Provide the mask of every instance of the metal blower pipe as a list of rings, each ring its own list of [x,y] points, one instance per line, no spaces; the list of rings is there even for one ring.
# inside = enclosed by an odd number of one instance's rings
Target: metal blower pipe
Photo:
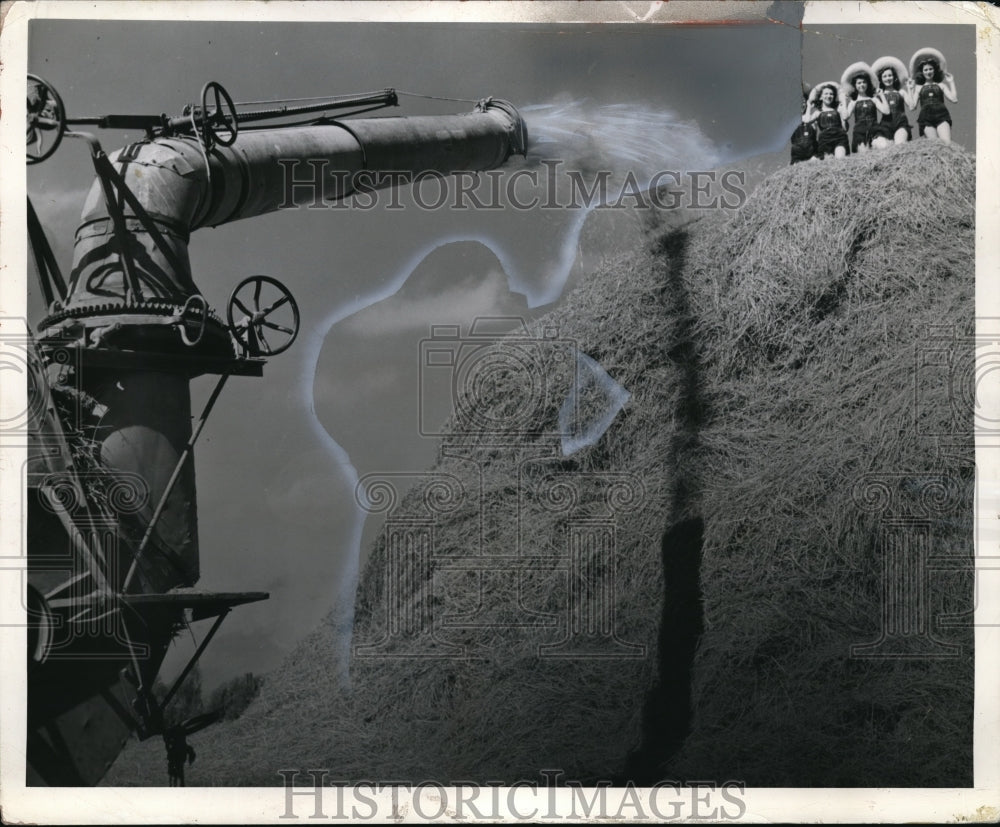
[[[181,302],[198,291],[191,276],[187,252],[188,233],[201,227],[214,226],[295,205],[288,195],[298,195],[304,203],[334,202],[352,194],[355,174],[366,170],[414,176],[425,171],[444,174],[498,168],[513,154],[526,151],[526,128],[515,108],[505,101],[489,99],[471,113],[445,116],[387,117],[337,121],[326,124],[241,132],[231,147],[215,146],[207,153],[195,138],[161,138],[128,146],[110,158],[171,246],[181,271],[164,256],[135,219],[126,221],[130,234],[144,249],[135,259],[144,298]],[[114,266],[113,228],[99,181],[94,184],[85,203],[81,224],[77,231],[68,307],[94,303],[124,292],[120,268]],[[320,191],[302,185],[317,167],[323,171]]]

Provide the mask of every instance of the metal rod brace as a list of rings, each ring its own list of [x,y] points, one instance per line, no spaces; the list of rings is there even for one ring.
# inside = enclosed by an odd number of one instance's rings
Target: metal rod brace
[[[226,607],[216,619],[213,625],[182,672],[177,678],[159,705],[161,710],[165,708],[176,693],[184,680],[196,664],[204,650],[205,650],[224,620],[232,608]]]
[[[188,458],[192,454],[194,446],[230,374],[224,372],[216,385],[195,428],[175,466],[174,470],[162,494],[138,548],[135,553],[121,590],[126,594],[136,571],[140,558],[151,537],[173,489]]]
[[[59,267],[52,250],[29,196],[27,202],[27,222],[29,237],[38,273],[39,280],[47,306],[51,307],[56,298],[61,302],[66,301],[67,289]]]

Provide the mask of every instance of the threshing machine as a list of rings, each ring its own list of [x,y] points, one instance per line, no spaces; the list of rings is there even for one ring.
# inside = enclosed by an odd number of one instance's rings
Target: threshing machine
[[[237,605],[267,599],[267,593],[200,591],[194,445],[229,376],[260,377],[267,359],[290,347],[299,329],[299,309],[287,287],[270,276],[252,275],[236,284],[223,313],[210,308],[194,280],[187,246],[192,231],[296,205],[287,181],[297,164],[321,172],[323,201],[343,200],[355,191],[360,172],[392,171],[391,177],[367,176],[366,186],[392,186],[418,174],[492,169],[526,149],[526,129],[516,110],[504,101],[485,98],[470,113],[446,116],[357,117],[373,109],[398,105],[396,92],[237,105],[222,86],[212,81],[180,115],[111,115],[70,119],[54,86],[29,75],[27,94],[27,163],[43,163],[69,137],[87,146],[96,177],[83,207],[68,278],[64,278],[29,197],[28,231],[46,311],[25,342],[29,367],[29,450],[26,470],[28,657],[27,783],[90,786],[101,779],[133,731],[141,738],[166,734],[164,711],[225,617]],[[215,619],[190,661],[163,694],[154,695],[153,686],[172,638],[191,621]],[[86,126],[144,131],[144,138],[107,156],[95,136],[78,129]],[[219,377],[203,410],[193,419],[189,382],[202,374]],[[186,723],[189,734],[211,717]]]

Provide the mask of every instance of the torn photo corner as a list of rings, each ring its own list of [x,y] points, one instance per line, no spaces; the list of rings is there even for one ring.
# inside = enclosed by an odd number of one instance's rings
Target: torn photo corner
[[[75,3],[3,4],[0,350],[0,806],[9,821],[52,823],[267,822],[306,817],[354,822],[996,820],[1000,805],[998,675],[1000,334],[997,161],[997,10],[966,2],[266,3]]]

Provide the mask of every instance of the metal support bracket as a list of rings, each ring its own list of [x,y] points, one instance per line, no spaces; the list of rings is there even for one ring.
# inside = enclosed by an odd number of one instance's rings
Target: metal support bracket
[[[152,516],[140,544],[135,553],[121,590],[123,593],[127,593],[137,569],[142,554],[150,539],[172,491],[188,458],[193,452],[194,446],[230,374],[224,373],[217,383],[190,438],[177,462]]]
[[[225,608],[218,616],[209,631],[184,669],[171,686],[160,705],[161,710],[166,707],[179,689],[184,680],[197,663],[200,657],[220,627],[225,618],[232,609]]]

